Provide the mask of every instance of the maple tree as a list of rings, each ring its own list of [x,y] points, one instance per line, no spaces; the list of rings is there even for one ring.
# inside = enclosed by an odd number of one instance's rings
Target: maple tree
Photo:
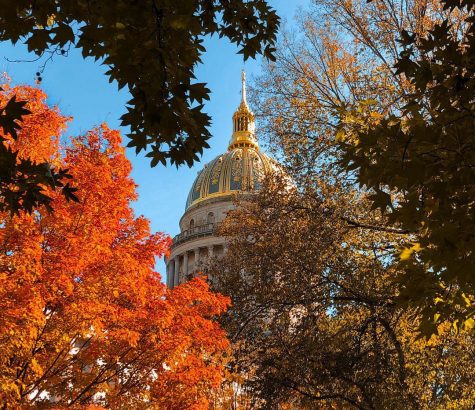
[[[0,400],[5,408],[54,408],[71,407],[142,408],[207,409],[213,389],[219,386],[223,372],[223,353],[229,343],[215,318],[226,310],[229,302],[226,297],[210,292],[205,281],[198,278],[172,290],[161,283],[159,274],[154,270],[155,258],[167,252],[170,238],[162,233],[151,234],[148,220],[134,215],[131,204],[137,197],[135,183],[130,177],[131,166],[124,153],[120,133],[104,125],[70,141],[68,145],[60,149],[58,138],[68,119],[46,105],[42,91],[21,86],[14,91],[24,96],[42,96],[29,102],[30,115],[26,119],[16,142],[20,157],[43,158],[68,169],[78,190],[78,202],[69,201],[59,192],[48,190],[54,212],[48,212],[42,207],[31,213],[1,213],[0,240]]]
[[[239,47],[239,51],[245,59],[261,54],[272,60],[279,20],[278,16],[265,0],[150,0],[144,1],[116,0],[86,1],[66,0],[16,1],[13,8],[10,0],[1,0],[0,5],[0,40],[25,43],[29,50],[39,55],[66,55],[70,46],[81,49],[83,56],[99,60],[109,68],[106,75],[121,88],[127,86],[131,95],[122,118],[122,124],[131,128],[129,145],[139,151],[146,150],[152,166],[169,161],[178,165],[186,163],[191,166],[203,149],[208,147],[210,117],[203,112],[203,102],[209,98],[209,90],[204,83],[195,82],[195,69],[206,49],[203,44],[203,37],[215,34],[226,38]]]
[[[338,179],[341,189],[355,189],[366,194],[369,206],[381,208],[391,216],[382,220],[351,221],[354,226],[361,225],[400,233],[400,238],[386,245],[400,261],[397,277],[400,291],[399,304],[411,303],[425,310],[422,325],[426,334],[437,331],[437,322],[450,318],[456,327],[473,327],[473,303],[470,217],[465,217],[464,206],[471,207],[470,188],[469,166],[462,172],[457,171],[471,156],[470,105],[466,105],[465,126],[453,115],[459,108],[449,106],[472,100],[469,63],[471,55],[467,47],[473,13],[465,7],[450,9],[444,2],[419,0],[373,1],[319,0],[312,11],[301,16],[301,30],[297,35],[284,34],[276,50],[277,61],[269,65],[255,87],[258,111],[261,116],[262,135],[299,186],[332,184]],[[447,123],[452,124],[452,130],[463,130],[464,137],[452,139],[443,137]],[[439,162],[433,155],[448,155],[447,161]],[[464,159],[450,154],[460,149]],[[432,127],[442,132],[428,131]],[[447,48],[448,40],[454,47]]]
[[[403,246],[400,253],[402,272],[400,276],[402,295],[407,302],[424,308],[428,331],[433,331],[438,323],[449,318],[454,326],[475,327],[475,258],[473,254],[475,247],[473,215],[475,141],[475,63],[473,58],[475,47],[475,5],[471,2],[446,0],[440,3],[450,15],[424,32],[402,31],[400,40],[402,48],[395,65],[397,75],[407,79],[413,89],[401,101],[405,104],[399,112],[381,113],[369,106],[371,122],[351,113],[348,119],[356,118],[350,126],[342,120],[342,131],[346,134],[341,143],[343,165],[355,173],[359,181],[374,192],[374,205],[389,213],[389,221],[413,233]],[[464,16],[457,27],[453,22],[452,15]]]
[[[252,403],[251,408],[281,408],[438,409],[468,408],[474,401],[474,338],[469,332],[456,333],[447,321],[438,325],[438,334],[426,339],[417,331],[422,317],[416,309],[403,307],[397,304],[398,288],[393,279],[399,268],[386,244],[396,242],[398,234],[351,225],[343,218],[342,214],[368,222],[379,216],[377,211],[368,214],[368,200],[356,192],[348,192],[326,185],[317,190],[290,187],[288,181],[277,177],[266,180],[261,190],[253,199],[239,202],[239,207],[228,215],[219,231],[228,240],[228,251],[222,260],[217,260],[211,271],[218,290],[232,296],[232,307],[222,319],[233,345],[234,360],[231,368],[241,376],[243,401]]]
[[[11,87],[7,81],[0,90],[0,143],[0,210],[17,213],[21,210],[29,212],[41,205],[51,209],[50,205],[51,199],[46,193],[45,186],[59,190],[69,200],[78,200],[74,194],[75,190],[67,181],[70,177],[66,170],[55,166],[49,162],[50,154],[44,145],[52,145],[53,141],[47,144],[45,136],[48,132],[55,136],[60,136],[63,124],[58,119],[57,111],[42,104],[46,97],[39,89],[24,87]],[[40,145],[32,157],[24,156],[24,145],[36,143],[36,136]],[[32,114],[28,107],[44,106],[41,110],[37,109],[33,115],[29,117],[23,130],[21,124],[24,117]],[[45,121],[49,121],[49,127],[44,126]],[[20,132],[21,138],[17,139]]]

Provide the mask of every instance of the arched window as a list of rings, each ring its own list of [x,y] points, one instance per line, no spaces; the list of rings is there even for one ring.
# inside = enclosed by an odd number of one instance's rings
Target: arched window
[[[214,223],[214,214],[213,212],[209,212],[207,216],[207,223],[209,224]]]
[[[192,230],[194,229],[194,219],[192,219],[190,220],[189,229]]]

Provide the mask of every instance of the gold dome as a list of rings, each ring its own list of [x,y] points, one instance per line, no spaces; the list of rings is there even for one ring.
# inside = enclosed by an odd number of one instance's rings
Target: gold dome
[[[249,193],[260,188],[260,182],[265,174],[277,170],[278,164],[260,151],[255,132],[255,118],[246,101],[246,90],[245,75],[243,71],[242,78],[242,101],[233,116],[233,132],[227,152],[217,157],[207,164],[198,174],[191,188],[186,205],[186,209],[198,203],[211,198],[230,196],[234,193]]]
[[[276,169],[276,164],[271,159],[261,152],[251,147],[233,148],[227,152],[217,157],[206,165],[199,173],[193,184],[187,199],[186,209],[197,203],[207,199],[218,197],[228,196],[235,193],[251,192],[260,188],[260,182],[265,174]]]

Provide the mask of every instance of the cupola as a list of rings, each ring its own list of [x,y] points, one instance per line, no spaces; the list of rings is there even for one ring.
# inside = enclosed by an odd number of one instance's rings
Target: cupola
[[[246,89],[246,76],[244,71],[242,71],[242,88],[240,105],[233,115],[233,132],[228,149],[248,147],[259,149],[258,142],[255,133],[255,118],[254,114],[250,109],[247,102]]]

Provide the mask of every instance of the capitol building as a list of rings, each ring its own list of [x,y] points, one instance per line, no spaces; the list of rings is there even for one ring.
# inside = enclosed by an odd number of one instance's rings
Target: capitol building
[[[207,164],[199,172],[189,192],[184,213],[180,220],[180,233],[174,237],[169,256],[166,260],[167,278],[167,286],[172,288],[188,280],[197,272],[205,266],[209,258],[222,256],[226,247],[225,239],[216,235],[216,229],[226,216],[227,212],[235,207],[235,196],[245,197],[258,190],[264,175],[277,169],[277,163],[260,151],[257,137],[255,131],[255,117],[248,105],[246,98],[246,88],[245,75],[243,71],[242,80],[242,96],[240,104],[232,118],[233,130],[227,152],[220,155]]]

